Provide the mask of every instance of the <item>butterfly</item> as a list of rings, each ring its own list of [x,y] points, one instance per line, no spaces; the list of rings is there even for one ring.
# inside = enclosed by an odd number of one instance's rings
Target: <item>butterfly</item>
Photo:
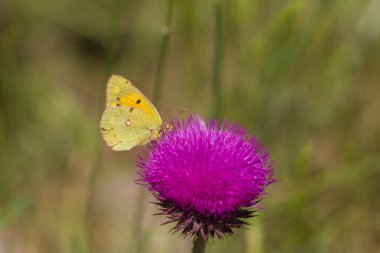
[[[163,124],[162,120],[157,110],[151,102],[127,79],[119,75],[114,74],[109,79],[107,83],[106,98],[106,108],[102,115],[100,125],[100,130],[104,140],[112,149],[118,151],[129,150],[136,146],[144,145],[158,138],[164,130],[170,130],[172,126],[169,124]]]

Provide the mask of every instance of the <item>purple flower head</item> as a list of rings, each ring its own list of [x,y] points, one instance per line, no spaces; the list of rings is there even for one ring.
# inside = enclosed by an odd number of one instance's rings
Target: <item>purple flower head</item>
[[[232,228],[242,226],[247,223],[240,219],[252,217],[255,205],[265,192],[266,186],[273,182],[273,170],[269,161],[269,156],[254,137],[249,137],[244,129],[235,125],[228,125],[223,122],[219,127],[216,119],[206,123],[200,116],[190,116],[187,121],[173,123],[173,130],[164,134],[159,140],[152,142],[144,156],[140,158],[138,165],[142,168],[141,179],[157,199],[162,214],[169,216],[169,222],[177,222],[174,231],[182,230],[183,236],[201,235],[205,238],[217,236],[221,238],[223,234],[233,234]]]

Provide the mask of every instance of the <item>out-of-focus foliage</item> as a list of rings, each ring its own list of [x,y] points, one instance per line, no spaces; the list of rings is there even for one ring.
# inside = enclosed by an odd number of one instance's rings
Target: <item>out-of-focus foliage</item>
[[[134,162],[141,148],[130,152],[113,152],[103,144],[98,129],[99,117],[104,104],[106,78],[111,73],[119,73],[131,79],[148,97],[152,97],[162,27],[164,23],[166,1],[99,0],[61,1],[35,0],[0,0],[0,252],[137,252],[189,252],[191,242],[179,240],[177,235],[167,234],[171,226],[159,226],[165,219],[152,215],[155,211],[148,198],[142,203],[144,212],[140,213],[139,186],[132,181],[138,177]],[[222,2],[223,31],[222,86],[222,116],[247,127],[261,139],[271,152],[279,182],[272,186],[262,205],[264,209],[259,217],[252,219],[253,226],[248,230],[239,232],[239,238],[209,243],[207,252],[380,252],[380,202],[377,197],[380,189],[380,0],[353,1],[237,0]],[[160,111],[164,119],[169,120],[181,108],[207,116],[211,113],[212,96],[211,79],[214,39],[214,1],[175,1],[170,41],[164,76],[163,96]]]

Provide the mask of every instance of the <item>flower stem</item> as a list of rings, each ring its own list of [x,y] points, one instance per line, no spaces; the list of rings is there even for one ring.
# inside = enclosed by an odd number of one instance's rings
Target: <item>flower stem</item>
[[[201,236],[197,236],[194,240],[193,242],[193,246],[192,253],[204,253],[205,251],[206,243],[205,239]]]
[[[213,100],[213,110],[212,108],[213,117],[217,118],[221,116],[221,90],[220,77],[222,65],[222,42],[223,38],[222,19],[222,11],[221,0],[215,0],[214,9],[215,26],[214,49],[213,78],[212,76]]]

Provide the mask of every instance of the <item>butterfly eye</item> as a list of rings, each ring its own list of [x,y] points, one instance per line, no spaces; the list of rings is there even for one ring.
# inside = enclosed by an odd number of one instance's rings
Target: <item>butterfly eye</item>
[[[170,131],[172,129],[172,125],[170,124],[166,124],[165,128],[166,128],[167,131]]]

